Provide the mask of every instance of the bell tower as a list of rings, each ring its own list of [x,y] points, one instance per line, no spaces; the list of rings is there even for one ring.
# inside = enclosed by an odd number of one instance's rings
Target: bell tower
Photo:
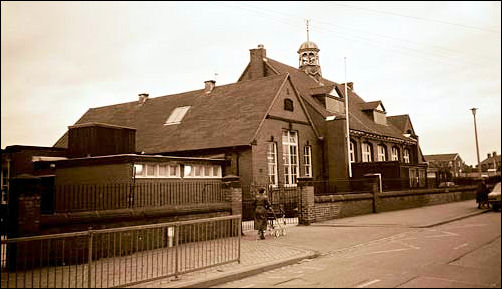
[[[314,78],[319,81],[322,76],[321,70],[319,62],[319,56],[318,54],[320,50],[317,45],[313,42],[309,40],[309,20],[306,21],[307,41],[302,43],[297,53],[299,54],[299,69],[303,71]]]

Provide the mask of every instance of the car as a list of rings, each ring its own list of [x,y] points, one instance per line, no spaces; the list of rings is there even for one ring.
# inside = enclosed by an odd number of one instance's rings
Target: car
[[[439,188],[452,187],[456,186],[455,185],[455,183],[453,182],[447,181],[449,182],[443,182],[439,184]]]
[[[492,190],[488,195],[488,201],[492,206],[493,210],[497,211],[500,209],[501,205],[501,182],[497,182],[499,183],[496,183]]]

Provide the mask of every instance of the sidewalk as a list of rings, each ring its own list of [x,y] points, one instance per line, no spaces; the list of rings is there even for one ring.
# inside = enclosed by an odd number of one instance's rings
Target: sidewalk
[[[404,210],[365,215],[332,220],[316,223],[306,226],[287,225],[287,235],[276,238],[267,235],[265,240],[258,240],[256,231],[246,231],[241,242],[241,264],[234,263],[207,269],[183,275],[176,281],[170,278],[140,284],[133,287],[155,287],[172,288],[195,287],[207,287],[236,280],[266,271],[296,263],[303,260],[334,252],[392,236],[414,228],[425,228],[484,213],[489,210],[478,209],[474,200],[465,201]]]

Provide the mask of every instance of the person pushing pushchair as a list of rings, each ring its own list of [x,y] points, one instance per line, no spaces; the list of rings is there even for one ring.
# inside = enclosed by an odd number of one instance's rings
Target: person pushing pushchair
[[[258,193],[255,197],[254,202],[255,210],[254,225],[254,229],[258,231],[260,239],[265,239],[264,232],[267,228],[267,211],[271,205],[265,192],[265,188],[260,188]]]

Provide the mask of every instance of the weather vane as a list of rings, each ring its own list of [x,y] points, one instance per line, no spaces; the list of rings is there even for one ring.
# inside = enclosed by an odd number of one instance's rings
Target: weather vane
[[[306,24],[307,38],[307,43],[309,40],[309,27],[310,19],[306,19]]]

